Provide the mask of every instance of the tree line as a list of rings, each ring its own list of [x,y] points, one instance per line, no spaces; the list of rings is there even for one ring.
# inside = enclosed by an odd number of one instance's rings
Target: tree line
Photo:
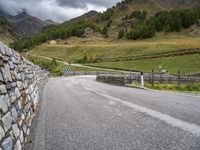
[[[200,9],[190,9],[188,10],[174,10],[169,12],[167,11],[163,11],[157,12],[154,16],[147,19],[146,18],[142,19],[141,19],[134,25],[133,26],[129,32],[123,33],[125,32],[123,29],[119,31],[118,36],[119,38],[123,38],[126,34],[126,38],[131,39],[148,38],[150,38],[154,36],[155,34],[155,32],[159,32],[163,31],[167,33],[168,32],[178,32],[182,30],[182,29],[186,29],[195,24],[199,23],[200,15]],[[142,15],[142,12],[138,13],[134,12],[140,16],[141,13]],[[137,15],[135,16],[136,18],[137,16]]]
[[[46,42],[50,40],[57,39],[65,39],[69,37],[74,36],[80,37],[81,36],[85,33],[85,29],[86,27],[90,27],[93,29],[96,27],[89,22],[83,21],[81,21],[79,22],[66,23],[59,25],[55,26],[55,25],[48,27],[42,30],[41,32],[34,36],[28,38],[24,38],[19,40],[14,41],[10,46],[16,50],[21,51],[19,50],[29,49]]]

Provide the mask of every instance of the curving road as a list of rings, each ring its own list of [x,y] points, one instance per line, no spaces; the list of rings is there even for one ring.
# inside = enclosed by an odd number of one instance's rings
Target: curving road
[[[200,150],[200,97],[191,96],[166,92],[160,92],[156,91],[135,89],[110,85],[96,82],[94,76],[84,76],[80,77],[56,78],[50,80],[44,87],[42,95],[43,98],[38,119],[35,138],[33,142],[35,150]]]

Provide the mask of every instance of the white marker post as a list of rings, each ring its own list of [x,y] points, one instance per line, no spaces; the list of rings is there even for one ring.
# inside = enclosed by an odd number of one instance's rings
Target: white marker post
[[[141,86],[144,87],[144,79],[143,72],[141,72]]]

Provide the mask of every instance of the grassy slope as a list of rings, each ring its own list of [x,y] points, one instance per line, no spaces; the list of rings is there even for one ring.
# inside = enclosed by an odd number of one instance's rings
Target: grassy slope
[[[50,65],[48,66],[50,67],[45,69],[49,70],[52,74],[53,75],[61,75],[64,68],[68,68],[72,70],[70,71],[79,71],[88,72],[92,71],[90,72],[95,71],[105,71],[104,69],[100,69],[90,68],[81,67],[77,66],[65,65],[61,63],[57,62],[57,64],[58,64],[56,68],[54,68]],[[49,59],[42,58],[31,56],[29,56],[28,59],[36,64],[42,66],[40,67],[45,67],[41,64],[51,64],[52,60],[47,60]]]
[[[72,42],[68,45],[57,45],[53,46],[48,44],[44,44],[37,47],[30,51],[31,54],[38,55],[46,56],[63,60],[64,61],[76,61],[81,58],[83,57],[85,51],[86,52],[93,57],[97,56],[108,59],[114,57],[132,56],[136,56],[146,54],[152,54],[169,51],[170,51],[193,48],[199,48],[200,46],[200,37],[193,38],[191,37],[183,36],[179,36],[179,37],[171,35],[166,38],[162,38],[164,37],[158,35],[156,38],[146,40],[136,41],[114,40],[108,40],[110,39],[102,40],[96,40],[86,39],[74,38],[74,43]],[[71,39],[68,41],[72,41]]]
[[[130,69],[138,71],[150,71],[154,68],[156,71],[167,70],[172,73],[177,73],[177,71],[181,71],[181,73],[185,73],[200,72],[200,54],[196,54],[194,55],[190,55],[174,57],[162,58],[153,59],[141,60],[127,61],[109,62],[100,63],[92,64],[88,64],[92,66],[103,67],[119,69],[123,69],[130,70]],[[161,67],[162,65],[162,69],[158,69],[160,65]]]

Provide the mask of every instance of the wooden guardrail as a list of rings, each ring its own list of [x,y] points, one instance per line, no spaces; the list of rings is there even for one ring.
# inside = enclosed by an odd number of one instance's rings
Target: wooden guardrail
[[[141,82],[141,73],[139,72],[67,72],[69,73],[65,75],[68,76],[78,76],[91,75],[95,75],[97,76],[97,80],[103,82],[110,83],[118,85],[123,85],[128,84],[134,82]],[[200,82],[200,77],[198,74],[194,75],[186,75],[163,73],[144,73],[143,76],[144,82],[152,84],[155,83],[175,83],[180,84],[193,83]]]

